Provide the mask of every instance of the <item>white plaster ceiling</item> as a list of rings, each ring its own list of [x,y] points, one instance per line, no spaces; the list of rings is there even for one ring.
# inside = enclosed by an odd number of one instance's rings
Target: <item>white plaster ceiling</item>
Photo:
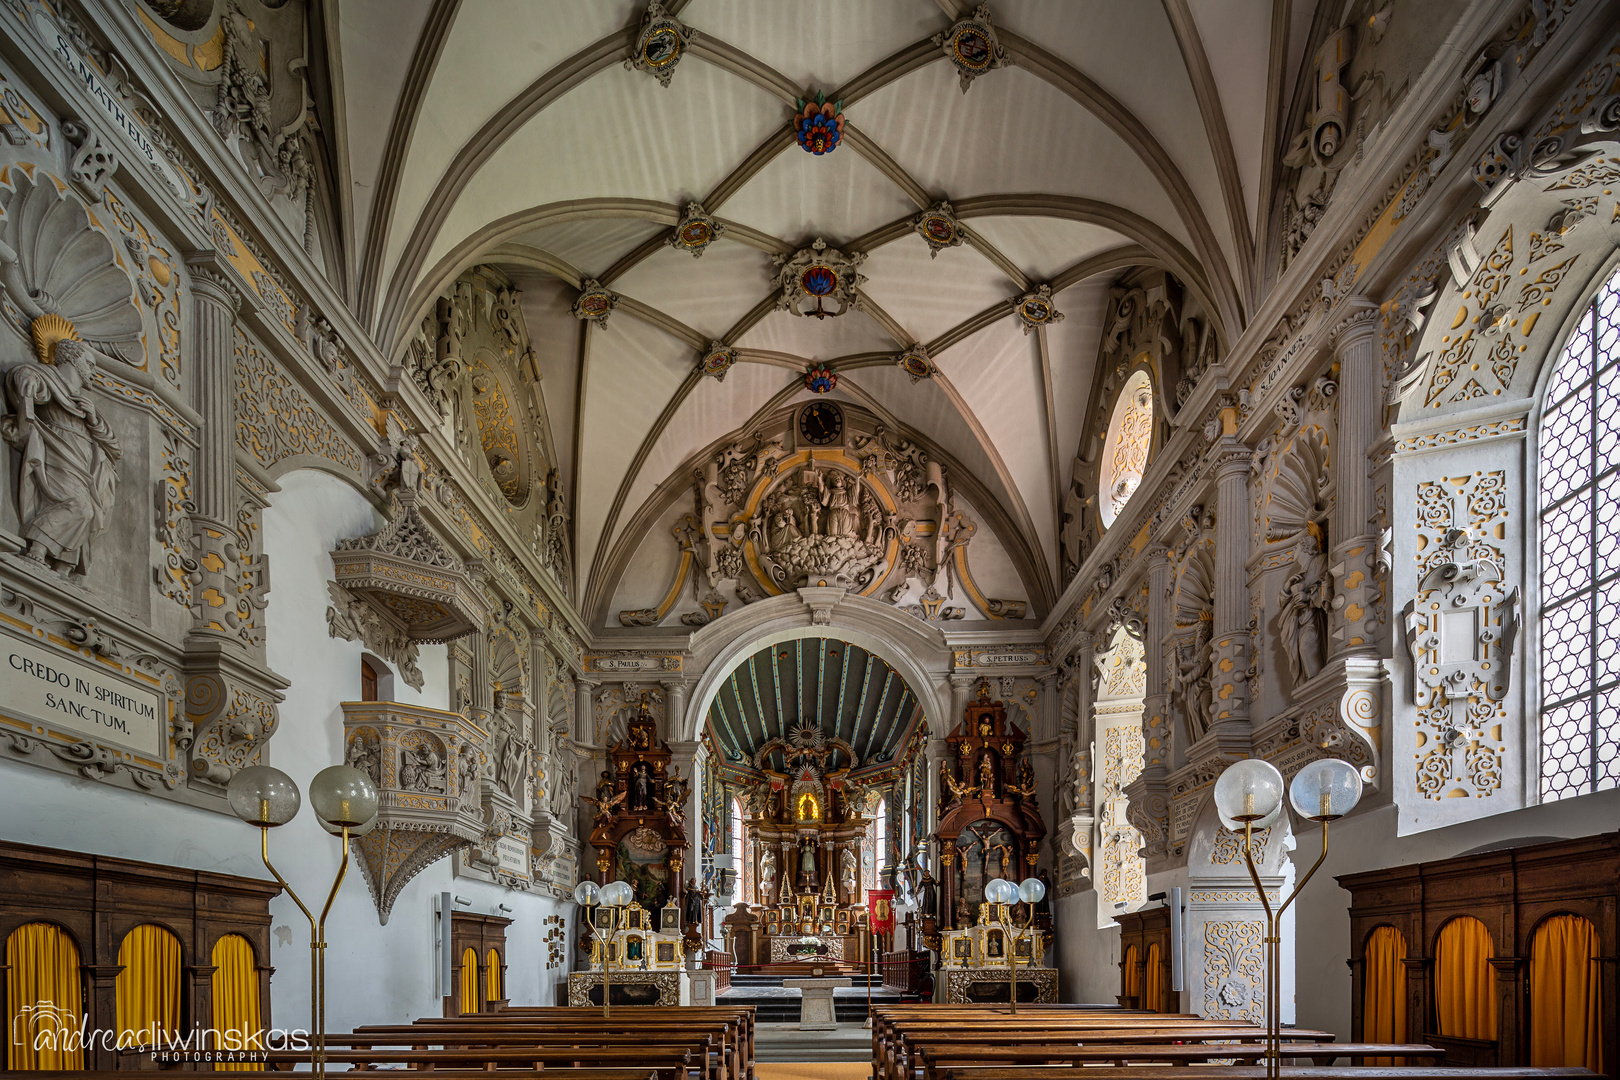
[[[963,94],[954,67],[926,40],[974,5],[950,0],[665,0],[699,35],[665,86],[622,65],[646,7],[642,0],[403,0],[398,4],[343,4],[339,36],[361,306],[380,342],[397,355],[435,296],[467,266],[496,261],[520,276],[544,377],[546,408],[572,502],[580,596],[644,501],[689,465],[691,456],[770,405],[792,400],[803,362],[866,357],[843,373],[838,396],[876,406],[970,469],[1022,535],[1000,538],[1039,568],[1025,590],[1039,612],[1056,591],[1057,509],[1082,432],[1108,286],[1121,267],[1075,283],[1073,269],[1094,256],[1139,245],[1207,299],[1231,340],[1243,328],[1265,134],[1272,0],[999,0],[991,13],[1015,64],[983,75]],[[860,237],[871,310],[820,321],[777,312],[750,317],[773,291],[769,250],[790,251],[817,236],[846,249]],[[851,135],[829,156],[811,156],[786,139],[795,96],[850,87],[844,110]],[[1050,373],[1042,369],[1039,339],[1003,313],[964,337],[951,331],[1031,286],[1063,275],[1063,321],[1045,331]],[[546,263],[597,278],[629,300],[603,329],[583,331],[568,313],[570,286],[541,284]],[[932,257],[907,220],[940,198],[952,201],[978,240]],[[656,243],[692,199],[733,227],[699,259]],[[935,354],[942,377],[917,383],[886,362],[908,339],[933,342],[961,337]],[[717,337],[750,352],[723,383],[690,377],[702,344]],[[392,207],[387,222],[369,222],[372,207]]]

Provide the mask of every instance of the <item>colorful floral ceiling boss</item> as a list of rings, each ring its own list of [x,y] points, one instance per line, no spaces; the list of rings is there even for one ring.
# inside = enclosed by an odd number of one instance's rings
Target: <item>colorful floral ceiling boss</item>
[[[1051,286],[1042,285],[1037,288],[1022,295],[1015,303],[1015,311],[1022,324],[1026,335],[1038,327],[1062,321],[1065,317],[1053,304]]]
[[[594,322],[599,328],[605,329],[609,317],[620,300],[619,295],[605,288],[595,278],[586,278],[580,284],[580,293],[571,310],[577,319]]]
[[[896,364],[911,377],[913,383],[933,376],[937,369],[929,357],[924,347],[919,343],[896,356]]]
[[[841,101],[827,103],[824,92],[818,91],[814,102],[802,98],[797,101],[799,111],[795,115],[793,122],[796,138],[803,149],[818,156],[832,152],[840,142],[843,133],[844,119],[841,109]]]
[[[718,340],[713,340],[699,362],[699,369],[702,374],[712,377],[719,381],[723,381],[726,375],[737,360],[737,351]]]
[[[649,3],[643,18],[642,26],[631,53],[623,62],[626,69],[643,71],[655,77],[664,88],[668,86],[674,69],[685,52],[690,41],[699,34],[665,11],[663,5],[656,0]]]
[[[671,247],[688,251],[695,257],[701,256],[709,244],[725,232],[726,226],[716,220],[704,210],[700,203],[689,201],[667,242]]]
[[[961,245],[966,239],[949,203],[943,201],[913,219],[913,228],[924,240],[930,248],[931,257],[936,257],[940,250]]]
[[[974,79],[988,71],[1011,63],[1004,47],[1000,45],[990,21],[989,4],[980,4],[972,15],[958,20],[948,31],[933,36],[931,40],[943,50],[958,70],[961,91],[965,93]]]
[[[829,247],[823,239],[817,238],[811,245],[790,255],[775,255],[772,262],[777,266],[776,284],[780,291],[776,305],[776,310],[787,310],[796,315],[822,318],[840,316],[852,308],[859,309],[862,303],[857,287],[867,279],[856,270],[866,257],[863,253],[846,254],[838,249]]]
[[[811,392],[824,395],[837,387],[837,375],[828,365],[821,365],[810,365],[807,369],[805,375],[805,385]]]

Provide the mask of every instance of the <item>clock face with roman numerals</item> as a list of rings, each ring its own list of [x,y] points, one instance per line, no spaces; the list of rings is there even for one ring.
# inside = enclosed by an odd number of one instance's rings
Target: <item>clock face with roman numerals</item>
[[[835,404],[819,402],[808,406],[800,413],[798,431],[802,440],[811,445],[821,446],[835,443],[843,435],[844,419],[841,409]]]

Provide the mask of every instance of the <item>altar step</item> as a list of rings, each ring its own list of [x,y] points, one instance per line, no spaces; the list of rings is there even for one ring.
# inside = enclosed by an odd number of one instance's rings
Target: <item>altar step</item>
[[[800,1016],[800,991],[782,987],[782,978],[798,975],[733,975],[731,988],[717,996],[717,1005],[753,1005],[756,1009],[756,1023],[761,1024],[796,1024]],[[849,988],[840,988],[834,991],[834,1006],[836,1018],[840,1024],[862,1025],[867,1017],[868,989],[863,975],[853,977],[853,985]],[[901,1001],[899,993],[883,989],[880,978],[874,976],[870,989],[870,1000],[873,1005],[897,1004]],[[832,972],[822,965],[822,974],[827,977],[852,977]],[[846,1060],[839,1057],[825,1060]],[[796,1060],[791,1057],[776,1060]]]

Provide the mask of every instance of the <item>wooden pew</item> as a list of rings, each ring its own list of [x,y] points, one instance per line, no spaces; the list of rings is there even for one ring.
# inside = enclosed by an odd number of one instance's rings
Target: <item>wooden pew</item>
[[[1024,1066],[1008,1068],[969,1067],[945,1069],[939,1080],[1265,1080],[1266,1071],[1263,1065],[1201,1066]],[[1589,1078],[1599,1075],[1582,1068],[1541,1068],[1515,1067],[1503,1068],[1418,1066],[1365,1068],[1349,1066],[1282,1066],[1282,1080],[1553,1080],[1557,1078]]]
[[[747,1080],[753,1080],[753,1064],[755,1056],[755,1008],[750,1005],[728,1006],[633,1006],[636,1024],[661,1019],[682,1023],[712,1020],[735,1024],[738,1034],[739,1055],[745,1066]],[[508,1007],[488,1016],[522,1016],[527,1021],[548,1024],[566,1023],[570,1018],[577,1020],[591,1018],[601,1021],[600,1010],[593,1007]],[[466,1022],[474,1017],[446,1018]],[[417,1023],[432,1023],[432,1017]]]
[[[924,1080],[940,1080],[945,1071],[960,1077],[978,1074],[980,1069],[1011,1066],[1076,1065],[1099,1063],[1117,1065],[1172,1065],[1213,1064],[1219,1059],[1233,1059],[1250,1065],[1263,1059],[1266,1049],[1261,1043],[1229,1044],[1058,1044],[1010,1046],[998,1042],[994,1044],[919,1045],[917,1052]],[[1398,1056],[1440,1063],[1445,1051],[1427,1045],[1373,1044],[1285,1043],[1279,1056],[1284,1060],[1307,1059],[1315,1065],[1329,1065],[1339,1057]]]
[[[735,1032],[720,1023],[662,1024],[638,1024],[633,1027],[603,1027],[599,1016],[595,1026],[577,1024],[543,1027],[520,1024],[376,1027],[358,1028],[353,1035],[328,1035],[327,1047],[345,1046],[356,1050],[391,1047],[421,1049],[441,1048],[467,1050],[477,1048],[544,1046],[562,1047],[659,1045],[688,1047],[706,1064],[703,1075],[710,1080],[740,1080],[747,1065],[738,1051]]]
[[[696,1080],[704,1074],[705,1066],[687,1046],[640,1045],[626,1046],[553,1047],[547,1046],[417,1050],[413,1049],[375,1049],[357,1050],[329,1049],[325,1055],[328,1064],[348,1064],[358,1071],[370,1070],[380,1065],[402,1065],[421,1070],[460,1069],[496,1069],[543,1070],[612,1067],[652,1071],[658,1080]],[[270,1051],[267,1056],[269,1067],[290,1070],[309,1063],[308,1051]]]

